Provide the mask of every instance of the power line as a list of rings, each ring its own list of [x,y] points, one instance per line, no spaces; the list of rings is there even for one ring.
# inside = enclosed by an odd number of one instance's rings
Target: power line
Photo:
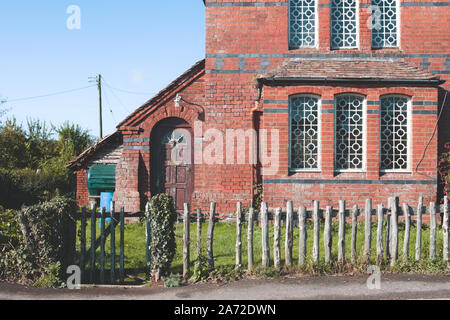
[[[137,92],[121,89],[120,89],[113,87],[110,85],[105,81],[104,80],[105,85],[111,89],[125,93],[137,95],[152,95],[151,93],[145,92]]]
[[[96,85],[92,85],[88,86],[79,88],[62,91],[49,94],[41,95],[37,96],[33,96],[24,98],[12,99],[11,100],[7,99],[1,100],[0,103],[1,104],[13,102],[25,101],[37,99],[54,96],[61,95],[73,92],[84,90],[95,86]]]

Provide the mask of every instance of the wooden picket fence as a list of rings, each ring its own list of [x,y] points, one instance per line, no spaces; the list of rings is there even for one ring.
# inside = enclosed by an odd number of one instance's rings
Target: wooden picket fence
[[[363,255],[367,262],[371,262],[372,236],[372,226],[373,220],[377,221],[376,247],[377,263],[389,262],[394,266],[399,258],[399,217],[403,216],[405,223],[405,231],[403,247],[403,261],[409,261],[410,239],[412,217],[416,215],[416,225],[417,231],[415,249],[415,260],[419,261],[422,257],[422,230],[424,213],[430,215],[430,260],[435,260],[437,256],[437,219],[438,209],[443,217],[442,223],[443,241],[443,260],[448,263],[449,259],[449,208],[448,197],[444,198],[444,204],[437,209],[436,203],[430,203],[429,207],[424,207],[422,196],[416,209],[405,203],[400,209],[398,197],[389,198],[389,207],[385,208],[381,204],[374,210],[372,200],[368,199],[363,211],[356,206],[347,210],[345,201],[339,201],[339,207],[336,211],[329,205],[325,210],[321,210],[319,201],[314,201],[312,210],[308,211],[306,207],[301,207],[295,215],[292,201],[287,202],[285,221],[285,265],[290,268],[293,264],[293,235],[294,225],[298,225],[299,235],[299,266],[306,264],[307,244],[307,231],[306,224],[308,219],[312,219],[313,225],[313,242],[312,255],[313,263],[319,263],[321,222],[324,219],[323,233],[325,262],[332,262],[332,220],[336,217],[339,223],[337,244],[338,248],[338,262],[347,262],[345,237],[347,218],[351,221],[352,230],[351,241],[351,262],[355,263],[357,259],[357,237],[358,217],[362,216],[365,222]],[[269,220],[273,220],[274,224],[273,259],[274,267],[281,268],[281,224],[282,208],[277,208],[273,214],[269,213],[268,204],[263,202],[259,215],[251,207],[247,216],[243,217],[242,204],[238,201],[236,213],[236,269],[242,268],[242,226],[244,221],[248,221],[248,261],[247,270],[252,271],[254,267],[254,248],[253,243],[255,223],[255,218],[260,222],[262,241],[262,268],[268,268],[271,264],[269,233]],[[189,205],[185,203],[184,218],[183,253],[183,274],[185,278],[189,277],[190,261],[190,227],[192,218]],[[211,203],[209,215],[209,224],[207,236],[207,257],[210,271],[214,269],[214,257],[213,246],[216,211],[216,203]],[[201,210],[197,210],[197,239],[201,239],[202,217]],[[197,247],[199,251],[202,245],[198,243]],[[385,221],[386,229],[384,233]]]
[[[365,222],[363,255],[367,262],[371,262],[372,236],[372,224],[377,222],[376,246],[377,263],[389,262],[392,266],[399,260],[399,217],[403,217],[405,224],[403,248],[403,261],[409,260],[412,217],[416,217],[416,228],[415,261],[422,260],[422,228],[424,215],[429,214],[430,226],[430,238],[429,259],[434,260],[437,256],[437,214],[442,213],[443,251],[443,260],[449,262],[449,199],[445,197],[443,206],[438,207],[432,202],[427,208],[423,204],[423,198],[420,198],[417,208],[412,208],[406,203],[400,208],[398,198],[390,198],[388,209],[381,204],[375,209],[372,204],[372,199],[367,199],[365,208],[360,209],[356,206],[347,210],[345,201],[339,201],[339,208],[335,209],[329,206],[321,210],[319,201],[314,201],[312,211],[301,206],[295,214],[292,200],[288,202],[284,215],[281,207],[269,212],[267,203],[263,203],[259,213],[250,207],[248,214],[244,216],[241,202],[237,202],[236,218],[235,265],[237,270],[242,268],[243,221],[248,223],[247,242],[248,253],[247,270],[252,271],[255,265],[254,256],[254,227],[261,227],[262,261],[260,265],[264,268],[270,267],[272,259],[275,268],[281,268],[281,221],[285,221],[285,266],[291,268],[293,264],[294,226],[299,230],[299,252],[298,265],[302,266],[306,263],[307,249],[307,237],[313,237],[312,257],[313,263],[319,263],[320,233],[323,228],[324,254],[325,262],[332,262],[332,220],[337,219],[339,223],[337,244],[338,250],[337,260],[342,263],[347,261],[345,236],[347,223],[351,222],[351,262],[355,263],[357,259],[357,239],[358,217],[362,217]],[[124,283],[125,273],[125,218],[145,218],[145,260],[147,279],[150,278],[151,253],[150,248],[151,231],[150,224],[150,209],[147,205],[145,213],[128,214],[122,209],[117,213],[113,202],[111,213],[107,215],[104,208],[99,213],[94,206],[89,214],[84,208],[79,216],[81,222],[79,263],[83,283],[98,284],[111,284]],[[201,254],[201,241],[203,214],[199,208],[195,214],[190,213],[190,206],[185,203],[183,219],[183,277],[188,278],[191,265],[191,242],[190,229],[192,221],[197,221],[197,257]],[[216,203],[210,205],[206,248],[209,271],[214,270],[214,231],[217,220]],[[109,281],[105,278],[106,242],[110,238],[110,259]],[[269,234],[269,221],[273,221],[274,229],[273,256],[271,260]],[[116,231],[119,227],[119,262],[116,261]],[[308,236],[306,227],[308,219],[313,221],[313,234]],[[91,229],[90,240],[86,236],[87,222],[89,219]],[[96,251],[100,247],[98,273],[96,269]],[[100,234],[97,239],[97,219],[100,219]],[[107,217],[111,219],[109,225],[105,224]],[[88,240],[91,248],[87,249]]]

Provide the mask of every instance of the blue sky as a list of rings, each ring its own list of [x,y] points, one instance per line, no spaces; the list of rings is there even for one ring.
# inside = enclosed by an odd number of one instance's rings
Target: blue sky
[[[1,0],[0,8],[0,100],[12,100],[54,93],[89,86],[88,78],[102,73],[107,84],[117,89],[147,94],[130,94],[104,87],[104,134],[112,133],[117,123],[167,85],[197,61],[203,59],[205,54],[204,6],[201,0],[144,1],[140,0],[121,1],[101,0]],[[61,95],[24,101],[8,102],[2,106],[9,109],[8,116],[14,116],[23,123],[29,118],[36,118],[57,124],[68,120],[90,130],[93,135],[98,135],[98,108],[96,87]],[[81,30],[68,30],[66,22],[71,15],[66,12],[69,5],[77,5],[81,10]]]

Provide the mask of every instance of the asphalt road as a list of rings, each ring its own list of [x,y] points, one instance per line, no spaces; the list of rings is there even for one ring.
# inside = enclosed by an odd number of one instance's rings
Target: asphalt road
[[[320,300],[329,299],[338,300],[409,299],[443,299],[450,300],[450,276],[398,275],[382,275],[379,289],[369,289],[367,285],[368,276],[331,276],[284,278],[269,280],[260,279],[239,281],[226,284],[199,284],[179,288],[167,289],[161,286],[120,288],[100,287],[84,287],[79,290],[30,288],[18,285],[0,283],[0,300],[235,300],[239,301],[254,300]]]

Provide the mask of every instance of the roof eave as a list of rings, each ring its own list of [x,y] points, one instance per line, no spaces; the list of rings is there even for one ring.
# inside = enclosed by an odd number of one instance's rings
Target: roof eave
[[[307,84],[315,83],[320,84],[324,84],[354,83],[377,84],[383,83],[384,84],[393,84],[402,85],[400,84],[410,85],[414,84],[419,85],[438,86],[443,84],[447,81],[442,80],[438,78],[426,79],[409,79],[371,78],[317,78],[283,77],[264,77],[256,79],[260,84],[267,85],[284,85]]]

